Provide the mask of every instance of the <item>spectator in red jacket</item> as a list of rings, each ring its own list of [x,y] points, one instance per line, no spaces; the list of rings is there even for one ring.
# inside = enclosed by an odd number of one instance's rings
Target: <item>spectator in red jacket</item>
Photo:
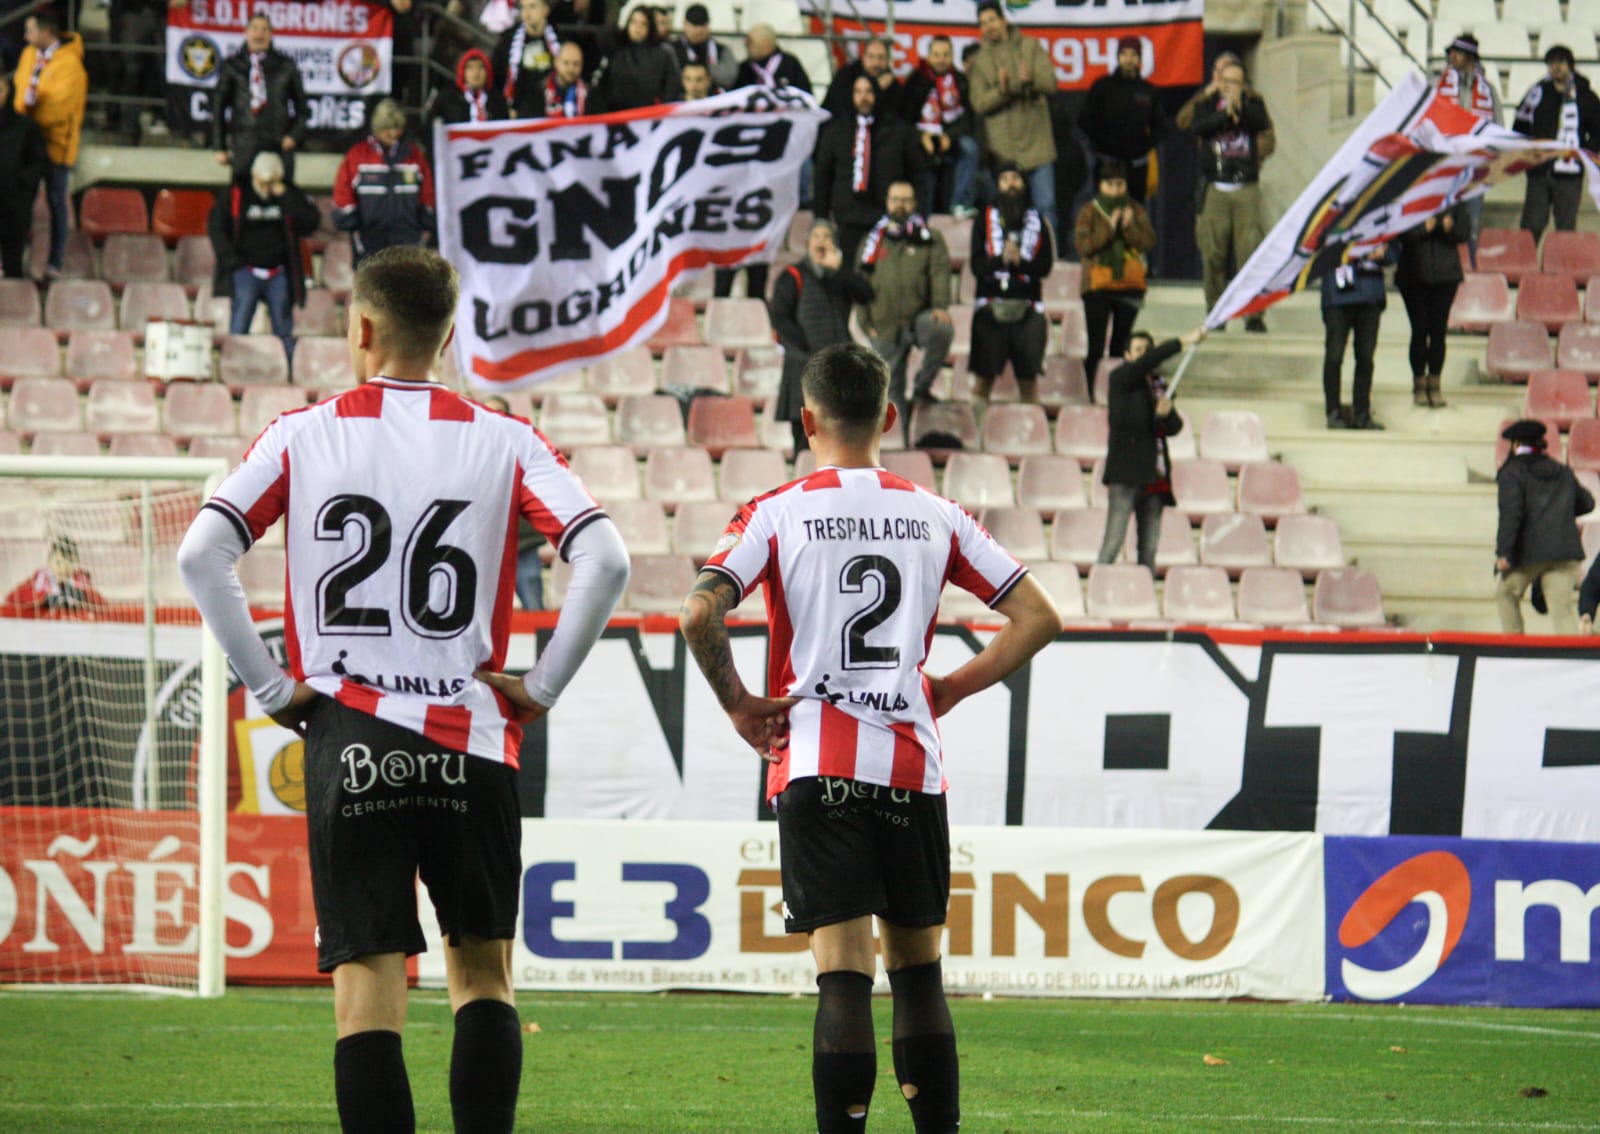
[[[52,544],[45,564],[6,595],[4,605],[7,615],[13,617],[67,617],[90,613],[107,605],[105,599],[93,588],[89,573],[80,565],[76,541],[67,536],[58,536]]]
[[[426,156],[416,142],[404,139],[405,116],[398,102],[385,98],[373,111],[370,136],[350,149],[337,173],[333,193],[335,227],[351,232],[355,265],[369,254],[394,245],[421,245],[435,227],[434,185]]]

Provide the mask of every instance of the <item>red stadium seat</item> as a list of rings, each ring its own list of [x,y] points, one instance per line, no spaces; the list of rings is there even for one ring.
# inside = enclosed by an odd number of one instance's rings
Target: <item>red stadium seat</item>
[[[644,498],[661,501],[669,512],[674,511],[677,505],[688,501],[717,499],[711,458],[704,449],[692,447],[659,447],[651,450],[646,459],[644,478]]]
[[[632,449],[622,445],[581,446],[572,452],[571,467],[591,494],[604,505],[616,500],[640,499],[641,493],[638,464]]]
[[[1497,272],[1468,272],[1456,293],[1448,319],[1449,329],[1471,332],[1485,332],[1493,325],[1512,321],[1515,317],[1515,303],[1505,276]]]
[[[51,284],[47,292],[45,304],[46,325],[56,332],[59,338],[65,339],[71,331],[83,329],[115,330],[117,309],[110,287],[102,281],[61,279]]]
[[[944,472],[943,495],[973,512],[994,507],[1011,507],[1015,504],[1009,467],[1004,457],[992,454],[957,452],[950,456]]]
[[[642,455],[651,448],[681,446],[687,443],[683,416],[678,399],[664,393],[640,396],[625,397],[618,403],[616,413],[616,438],[619,443],[631,445],[637,454]]]
[[[798,480],[803,479],[814,473],[817,468],[815,452],[807,448],[794,456],[793,479]]]
[[[661,355],[671,346],[695,346],[704,345],[696,320],[693,303],[689,300],[673,298],[668,301],[669,305],[666,320],[649,339],[646,345],[653,355]]]
[[[169,386],[162,401],[166,433],[181,439],[199,438],[204,436],[230,437],[236,433],[235,411],[231,397],[225,387],[219,384],[182,382]]]
[[[658,502],[639,499],[615,499],[605,505],[606,511],[630,553],[636,555],[653,555],[670,554],[672,550],[666,517]]]
[[[1571,322],[1562,327],[1557,339],[1556,364],[1559,368],[1581,372],[1588,382],[1600,381],[1600,325],[1587,323]]]
[[[1162,510],[1160,524],[1156,560],[1157,575],[1165,574],[1170,568],[1197,564],[1197,556],[1193,532],[1185,516],[1171,508]],[[1130,521],[1125,538],[1124,556],[1131,562],[1137,562],[1137,524]]]
[[[752,398],[758,406],[763,405],[777,394],[781,382],[782,366],[782,352],[780,348],[770,345],[765,347],[739,350],[734,358],[734,392],[738,395]]]
[[[288,362],[282,341],[271,334],[253,335],[229,335],[223,338],[219,358],[219,372],[221,381],[231,388],[287,384],[290,378]]]
[[[152,320],[168,320],[185,321],[191,318],[188,298],[181,284],[166,282],[136,282],[129,284],[122,294],[120,301],[119,327],[133,335],[135,343],[142,343],[147,323]]]
[[[974,450],[978,448],[979,434],[975,415],[970,404],[946,402],[932,405],[919,405],[913,408],[910,435],[914,444],[931,433],[947,433],[959,439],[964,450]]]
[[[1060,455],[1074,458],[1080,465],[1087,466],[1106,455],[1109,429],[1107,411],[1103,406],[1064,406],[1056,418],[1055,449]]]
[[[1064,622],[1081,620],[1085,613],[1082,585],[1077,569],[1070,563],[1036,560],[1027,562],[1029,573],[1043,588],[1052,600]]]
[[[76,387],[70,380],[58,378],[28,377],[19,379],[12,388],[8,409],[8,426],[23,435],[45,432],[67,432],[83,430],[83,424]]]
[[[774,337],[764,300],[758,297],[748,298],[712,298],[706,306],[705,327],[706,341],[727,351],[764,348],[773,345]]]
[[[1524,382],[1532,371],[1551,368],[1553,360],[1552,345],[1547,331],[1541,323],[1518,320],[1511,323],[1497,325],[1490,328],[1485,365],[1486,372],[1507,381]]]
[[[676,298],[686,298],[692,302],[697,312],[703,312],[713,296],[714,286],[714,278],[710,271],[696,273],[679,281],[674,287],[671,294]]]
[[[1516,315],[1518,320],[1540,323],[1551,333],[1558,332],[1563,324],[1582,320],[1582,309],[1575,281],[1570,276],[1536,273],[1524,277],[1518,289]]]
[[[1163,592],[1163,616],[1170,620],[1190,624],[1217,624],[1231,622],[1236,618],[1231,585],[1226,571],[1215,566],[1183,565],[1172,567],[1166,574]]]
[[[1338,525],[1332,518],[1316,515],[1287,515],[1280,520],[1274,534],[1274,565],[1299,570],[1306,579],[1325,569],[1343,567],[1345,560]]]
[[[1537,370],[1530,375],[1525,395],[1523,416],[1553,421],[1566,430],[1577,420],[1595,417],[1593,397],[1583,373],[1571,369]]]
[[[608,406],[615,406],[623,398],[634,396],[647,396],[656,392],[657,387],[653,360],[647,348],[638,346],[629,348],[592,365],[589,370],[587,386],[590,391],[600,396]]]
[[[1038,379],[1037,394],[1039,403],[1051,411],[1067,405],[1085,404],[1088,400],[1088,387],[1081,361],[1061,355],[1047,355]]]
[[[790,478],[782,454],[766,448],[744,448],[725,451],[718,465],[719,499],[731,503],[742,504],[787,482]]]
[[[107,237],[102,253],[101,277],[118,291],[132,282],[167,282],[170,278],[166,247],[160,237],[147,233],[143,234],[114,234]]]
[[[1171,481],[1177,509],[1185,514],[1191,523],[1198,523],[1207,515],[1230,513],[1234,511],[1233,499],[1226,468],[1220,461],[1197,458],[1173,461]]]
[[[1087,320],[1081,301],[1073,305],[1064,306],[1061,318],[1061,337],[1059,353],[1071,359],[1081,361],[1086,358],[1088,347]]]
[[[1051,527],[1052,558],[1088,567],[1096,562],[1105,534],[1107,514],[1104,508],[1062,510],[1054,515]]]
[[[0,385],[9,385],[12,379],[27,377],[55,377],[61,374],[61,355],[55,335],[47,329],[36,327],[32,328],[0,328]]]
[[[30,448],[30,454],[42,456],[102,456],[99,440],[96,435],[82,430],[71,431],[40,433],[35,437]]]
[[[162,238],[170,245],[187,236],[207,236],[209,215],[215,200],[213,193],[203,190],[164,189],[157,193],[151,218],[151,231]]]
[[[1242,620],[1270,626],[1283,626],[1307,623],[1310,619],[1303,579],[1298,571],[1287,568],[1257,566],[1244,569],[1240,577],[1237,598],[1238,614]]]
[[[71,333],[66,352],[65,375],[83,387],[97,380],[112,379],[130,383],[140,377],[132,335],[126,332],[97,330],[93,331],[82,330]]]
[[[1042,406],[1029,404],[994,404],[989,409],[983,422],[983,447],[985,451],[1001,455],[1016,464],[1023,456],[1050,454],[1052,450],[1051,428]]]
[[[292,381],[296,385],[323,392],[335,391],[353,388],[357,385],[355,372],[352,368],[348,344],[343,337],[306,336],[298,338],[292,364]]]
[[[709,559],[736,512],[737,506],[726,501],[686,501],[678,506],[672,521],[671,549],[674,554],[690,557],[698,567]],[[635,546],[629,542],[630,552]]]
[[[304,390],[286,386],[249,386],[242,391],[239,408],[239,427],[241,434],[251,438],[256,437],[282,413],[303,408],[306,404]]]
[[[1538,257],[1533,236],[1525,230],[1485,228],[1480,233],[1477,255],[1477,272],[1496,272],[1504,275],[1512,286],[1518,286],[1524,275],[1538,272]],[[1463,242],[1459,247],[1463,267],[1472,271],[1467,244]]]
[[[1108,506],[1109,495],[1108,488],[1104,481],[1106,459],[1102,457],[1097,459],[1090,469],[1088,479],[1090,506],[1096,508],[1104,508]]]
[[[717,460],[727,449],[748,449],[760,445],[753,402],[746,398],[702,396],[691,401],[686,428],[687,444],[702,446]]]
[[[1292,467],[1273,460],[1246,464],[1240,467],[1238,486],[1238,511],[1259,514],[1269,527],[1275,525],[1280,517],[1304,513],[1306,508],[1298,472]]]
[[[153,434],[161,430],[160,414],[153,388],[147,383],[100,379],[90,387],[85,408],[85,423],[88,430],[102,436],[114,434]]]
[[[42,309],[37,288],[32,281],[24,279],[0,279],[0,327],[35,327],[41,325]]]
[[[597,396],[585,393],[563,393],[548,395],[541,403],[538,428],[557,448],[567,452],[585,445],[605,445],[611,442],[611,429],[604,404]]]
[[[6,429],[0,429],[0,455],[20,455],[22,450],[20,437],[14,430]]]
[[[1079,264],[1057,260],[1048,276],[1042,281],[1041,296],[1048,316],[1053,320],[1059,320],[1069,308],[1075,308],[1081,316],[1082,312],[1081,285],[1081,269]]]
[[[1086,598],[1087,613],[1092,617],[1111,619],[1116,622],[1160,618],[1153,578],[1148,569],[1139,564],[1095,564],[1089,571]]]
[[[705,389],[728,394],[731,390],[726,358],[721,349],[714,346],[696,345],[692,346],[674,345],[664,350],[660,383],[663,389],[676,386],[692,389]]]
[[[1387,624],[1378,580],[1374,574],[1354,568],[1341,567],[1322,571],[1316,578],[1313,601],[1315,621],[1347,628],[1380,627]]]
[[[1074,458],[1052,454],[1023,457],[1018,469],[1016,489],[1019,506],[1035,508],[1043,516],[1062,510],[1080,509],[1086,506],[1082,469]]]
[[[1091,397],[1094,402],[1100,405],[1105,406],[1109,404],[1109,374],[1120,364],[1120,360],[1114,358],[1106,357],[1099,361],[1092,376],[1092,388]]]
[[[1541,251],[1542,272],[1569,276],[1576,280],[1585,280],[1600,273],[1600,235],[1593,232],[1563,231],[1552,231],[1546,234]]]
[[[1600,419],[1580,419],[1573,424],[1570,434],[1566,457],[1568,463],[1574,470],[1585,469],[1600,471]]]
[[[353,281],[353,253],[348,234],[340,234],[330,239],[322,251],[321,283],[341,302],[348,301]]]
[[[144,457],[174,457],[178,455],[176,444],[173,438],[165,435],[152,433],[121,433],[110,436],[107,453],[111,456]]]
[[[1236,470],[1246,463],[1269,460],[1263,423],[1259,415],[1252,411],[1213,410],[1207,413],[1199,438],[1199,450],[1202,457],[1219,461],[1230,471]]]
[[[331,195],[316,194],[311,196],[313,202],[317,207],[319,215],[318,227],[306,241],[314,252],[319,252],[325,249],[329,241],[340,234],[334,222],[334,203]]]
[[[1198,436],[1188,415],[1185,411],[1179,409],[1178,414],[1181,424],[1179,431],[1167,437],[1168,458],[1172,461],[1198,459]]]
[[[95,186],[84,191],[79,210],[79,225],[83,232],[97,242],[112,234],[121,233],[148,233],[150,228],[148,208],[141,190]]]
[[[881,453],[881,459],[885,470],[931,492],[938,493],[937,481],[932,460],[927,452],[913,449]]]
[[[1271,565],[1272,559],[1265,526],[1258,515],[1244,513],[1232,513],[1225,515],[1210,515],[1203,519],[1200,542],[1200,560],[1203,564],[1221,567],[1234,576],[1247,567]]]
[[[984,509],[979,520],[983,527],[1014,556],[1023,560],[1047,559],[1049,555],[1045,529],[1036,509],[1017,507],[997,507]]]
[[[633,556],[631,574],[626,596],[621,606],[628,610],[643,613],[676,614],[695,583],[697,572],[694,562],[687,556],[668,555],[664,556]]]
[[[307,288],[304,306],[295,307],[293,316],[294,332],[295,336],[342,336],[344,332],[337,303],[331,291],[324,288]]]
[[[214,249],[208,236],[183,236],[178,241],[175,258],[175,278],[191,296],[203,285],[209,285],[213,280],[215,265]]]
[[[950,256],[953,269],[959,272],[970,258],[970,247],[972,220],[958,219],[949,214],[928,214],[928,225],[944,238]]]
[[[93,245],[87,234],[80,232],[70,232],[64,248],[61,270],[56,278],[73,280],[92,279],[96,277],[96,263]],[[44,281],[47,266],[50,238],[48,230],[36,228],[30,242],[29,273],[36,280]]]
[[[191,442],[187,451],[187,455],[198,458],[222,459],[235,467],[241,462],[249,444],[245,438],[230,435],[228,436],[205,436],[195,437]]]
[[[580,367],[570,369],[539,381],[525,391],[533,406],[542,406],[546,400],[557,395],[582,394],[587,392],[586,377],[584,370]],[[447,351],[445,357],[454,359],[454,351]]]

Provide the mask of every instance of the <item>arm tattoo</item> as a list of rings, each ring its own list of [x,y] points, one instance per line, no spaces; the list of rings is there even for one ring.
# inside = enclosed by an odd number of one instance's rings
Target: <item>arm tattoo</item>
[[[686,634],[688,643],[698,665],[724,709],[731,709],[739,700],[745,691],[735,667],[724,619],[727,611],[737,605],[740,597],[736,588],[726,576],[712,572],[703,572],[683,604],[683,613],[700,618],[698,633]]]

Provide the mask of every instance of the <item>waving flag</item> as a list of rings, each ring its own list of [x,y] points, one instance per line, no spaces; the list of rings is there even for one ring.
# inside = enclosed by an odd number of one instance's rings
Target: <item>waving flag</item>
[[[1534,140],[1480,119],[1435,91],[1420,75],[1407,76],[1368,117],[1313,180],[1237,274],[1206,319],[1207,327],[1219,327],[1231,319],[1256,314],[1296,291],[1308,287],[1362,249],[1393,240],[1397,235],[1451,206],[1483,195],[1495,184],[1559,157],[1576,157],[1584,167],[1591,196],[1600,206],[1600,170],[1591,154],[1554,140]]]

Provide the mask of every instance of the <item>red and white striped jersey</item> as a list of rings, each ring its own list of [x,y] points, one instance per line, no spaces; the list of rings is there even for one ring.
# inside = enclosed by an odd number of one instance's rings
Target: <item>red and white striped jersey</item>
[[[1027,573],[962,507],[882,469],[828,467],[747,503],[732,521],[706,567],[729,576],[744,595],[764,584],[769,626],[768,695],[802,698],[790,711],[790,742],[782,759],[768,770],[768,797],[776,796],[792,778],[822,775],[929,793],[945,791],[939,736],[922,667],[930,645],[942,589],[949,580],[993,606]]]
[[[353,708],[410,729],[444,747],[515,765],[522,735],[496,693],[472,676],[479,666],[499,671],[505,658],[514,586],[517,516],[526,517],[563,555],[573,534],[604,513],[558,454],[528,421],[490,411],[436,384],[379,378],[315,406],[283,414],[267,427],[207,505],[232,520],[247,547],[286,513],[286,645],[291,676]]]

